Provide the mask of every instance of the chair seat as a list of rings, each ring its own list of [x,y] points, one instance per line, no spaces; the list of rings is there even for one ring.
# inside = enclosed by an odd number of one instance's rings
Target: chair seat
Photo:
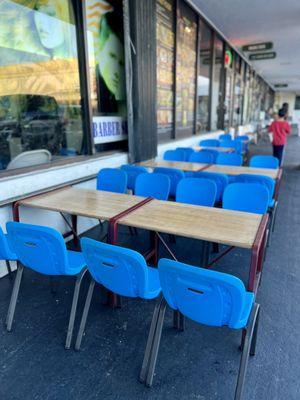
[[[68,256],[69,268],[66,272],[65,274],[68,275],[77,275],[82,269],[86,267],[86,263],[84,259],[83,254],[80,252],[79,252],[68,250],[67,252]]]
[[[6,257],[7,255],[7,260],[10,261],[17,261],[17,255],[10,249],[8,235],[4,235],[6,240],[7,246],[4,247],[7,247],[7,253]]]
[[[254,293],[250,292],[246,292],[245,295],[244,302],[244,306],[242,314],[240,320],[235,324],[237,325],[233,326],[231,327],[235,329],[240,329],[246,327],[251,311],[255,301],[255,298]]]
[[[148,286],[147,291],[145,294],[145,299],[153,299],[157,297],[160,293],[161,291],[161,287],[159,277],[158,268],[148,267]]]

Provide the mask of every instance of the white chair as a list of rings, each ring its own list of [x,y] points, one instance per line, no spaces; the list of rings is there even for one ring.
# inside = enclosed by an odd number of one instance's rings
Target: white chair
[[[48,150],[44,149],[40,149],[36,150],[28,151],[21,153],[11,160],[7,166],[7,170],[10,170],[18,168],[22,168],[37,165],[46,163],[50,162],[52,157],[50,152]]]

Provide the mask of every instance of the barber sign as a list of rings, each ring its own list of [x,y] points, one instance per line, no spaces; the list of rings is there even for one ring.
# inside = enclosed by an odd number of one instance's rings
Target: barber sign
[[[122,117],[114,116],[102,116],[100,117],[93,117],[93,135],[95,144],[99,144],[119,141],[127,139],[126,128],[126,121]]]

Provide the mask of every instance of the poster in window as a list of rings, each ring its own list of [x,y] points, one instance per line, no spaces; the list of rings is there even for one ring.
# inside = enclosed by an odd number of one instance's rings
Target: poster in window
[[[173,113],[174,91],[174,71],[173,73],[174,65],[174,9],[173,0],[157,0],[157,71],[157,116],[158,134],[171,133],[173,126]]]

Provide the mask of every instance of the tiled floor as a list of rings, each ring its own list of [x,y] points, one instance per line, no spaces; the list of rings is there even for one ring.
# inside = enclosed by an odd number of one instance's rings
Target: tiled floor
[[[77,400],[112,399],[129,400],[138,399],[153,400],[165,399],[231,400],[233,396],[240,354],[238,350],[240,334],[229,330],[203,327],[188,320],[186,332],[178,333],[172,329],[172,314],[168,311],[153,387],[147,390],[137,379],[142,360],[154,302],[125,300],[122,310],[112,310],[101,305],[100,289],[95,290],[86,332],[80,352],[66,351],[63,346],[72,293],[72,279],[60,279],[57,295],[50,294],[48,279],[26,270],[20,294],[13,331],[8,334],[4,328],[4,322],[13,283],[7,278],[0,280],[0,316],[2,324],[0,332],[0,400]],[[287,150],[276,230],[272,238],[265,264],[263,280],[257,297],[262,306],[261,319],[256,358],[250,360],[244,400],[300,400],[300,311],[300,171],[297,165],[300,161],[300,138],[291,137]],[[250,252],[237,250],[219,262],[218,269],[238,275],[246,280]],[[177,239],[175,249],[179,259],[192,263],[198,263],[201,244],[190,240]],[[131,238],[126,229],[123,235],[124,241],[131,241],[132,246],[143,249],[146,245],[147,236],[141,232]],[[271,147],[267,145],[252,148],[251,152],[268,153]],[[80,303],[81,311],[88,282],[86,279]]]

